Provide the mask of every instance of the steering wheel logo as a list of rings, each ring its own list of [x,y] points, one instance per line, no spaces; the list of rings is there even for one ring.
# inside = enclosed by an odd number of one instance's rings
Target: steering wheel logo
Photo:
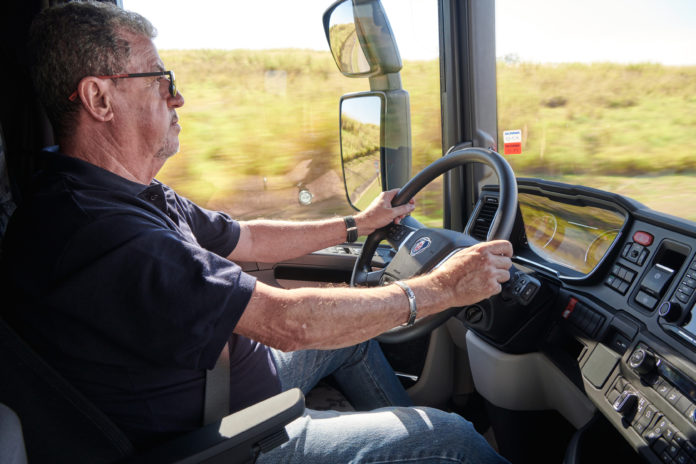
[[[410,253],[411,256],[415,256],[419,254],[429,247],[433,241],[428,237],[423,237],[416,242],[411,248]]]

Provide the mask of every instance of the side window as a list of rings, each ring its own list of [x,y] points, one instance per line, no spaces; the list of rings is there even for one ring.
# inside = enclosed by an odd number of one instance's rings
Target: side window
[[[555,2],[496,0],[496,28],[499,149],[505,151],[518,176],[538,177],[607,190],[633,198],[654,209],[696,221],[696,159],[693,155],[693,141],[696,116],[696,9],[692,3],[678,0],[621,2],[559,0]]]
[[[331,1],[311,1],[299,8],[291,2],[249,2],[205,1],[189,2],[179,10],[148,0],[124,0],[124,8],[139,12],[152,21],[159,33],[155,40],[166,67],[175,70],[178,84],[187,102],[179,111],[182,127],[180,153],[168,161],[157,177],[201,205],[226,211],[237,219],[266,218],[307,219],[349,214],[353,211],[346,200],[341,171],[338,120],[340,96],[346,93],[370,90],[367,79],[347,79],[337,70],[326,43],[321,18]],[[437,0],[384,1],[404,59],[402,74],[404,88],[410,92],[413,124],[414,172],[441,155],[437,11]],[[422,194],[420,219],[442,224],[441,190]],[[410,38],[415,23],[422,23],[431,20],[418,41]]]

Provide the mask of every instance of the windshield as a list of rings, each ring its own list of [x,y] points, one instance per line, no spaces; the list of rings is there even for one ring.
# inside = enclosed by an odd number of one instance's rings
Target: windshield
[[[520,177],[535,177],[598,188],[631,197],[656,210],[696,221],[696,150],[693,143],[696,130],[696,2],[689,0],[614,0],[610,1],[540,0],[496,0],[496,35],[499,149]]]

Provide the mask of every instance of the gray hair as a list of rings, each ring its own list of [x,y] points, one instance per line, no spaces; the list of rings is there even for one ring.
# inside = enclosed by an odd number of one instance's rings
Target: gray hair
[[[30,45],[32,76],[35,89],[53,126],[55,134],[59,139],[69,134],[76,122],[76,115],[80,105],[79,100],[71,101],[67,98],[76,90],[80,80],[87,76],[110,75],[124,72],[130,56],[130,44],[123,36],[124,32],[153,39],[157,32],[148,20],[137,13],[126,11],[109,3],[83,2],[72,2],[46,9],[37,16],[30,29]]]

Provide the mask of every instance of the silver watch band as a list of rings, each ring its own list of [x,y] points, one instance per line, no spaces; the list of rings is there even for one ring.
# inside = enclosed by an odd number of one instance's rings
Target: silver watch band
[[[415,322],[417,315],[417,310],[415,294],[409,286],[405,282],[401,281],[395,281],[394,283],[402,289],[406,295],[408,299],[410,313],[408,321],[403,325],[409,327],[413,326]]]

